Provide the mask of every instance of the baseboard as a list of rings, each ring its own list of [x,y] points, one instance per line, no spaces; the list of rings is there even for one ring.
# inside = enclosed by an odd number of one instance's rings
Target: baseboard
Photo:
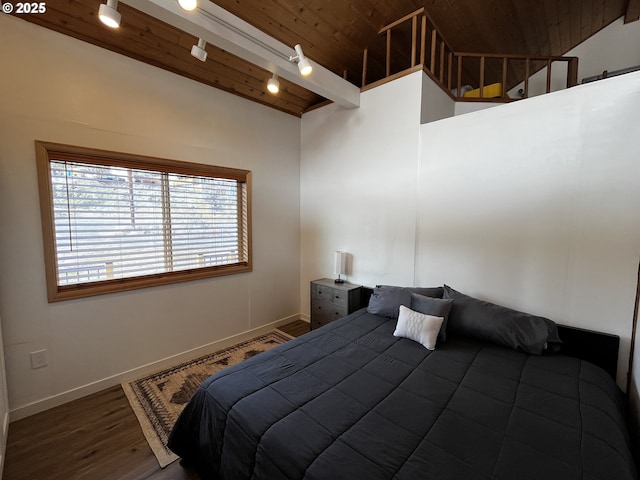
[[[308,323],[310,323],[310,314],[300,314],[299,317],[299,319],[306,321]]]
[[[98,392],[122,383],[171,366],[222,349],[264,333],[301,318],[299,313],[244,332],[219,340],[210,343],[142,366],[54,395],[11,410],[8,414],[11,422],[27,417]]]

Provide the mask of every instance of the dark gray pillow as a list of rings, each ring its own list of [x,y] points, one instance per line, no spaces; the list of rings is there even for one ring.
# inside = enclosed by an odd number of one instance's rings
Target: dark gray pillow
[[[522,312],[465,295],[445,285],[444,290],[444,298],[453,299],[453,305],[448,320],[448,333],[454,335],[469,336],[499,344],[529,353],[540,354],[547,348],[553,351],[557,350],[562,343],[558,335],[556,324],[552,320]]]
[[[380,285],[374,288],[373,294],[371,295],[367,309],[368,313],[374,314],[391,318],[398,318],[400,304],[410,308],[411,298],[411,293],[416,293],[427,296],[442,298],[443,292],[443,287],[424,288],[418,287],[405,287]]]
[[[427,315],[442,317],[444,319],[438,335],[438,342],[446,342],[446,331],[448,319],[453,303],[453,299],[444,299],[429,297],[415,293],[411,293],[410,309]]]

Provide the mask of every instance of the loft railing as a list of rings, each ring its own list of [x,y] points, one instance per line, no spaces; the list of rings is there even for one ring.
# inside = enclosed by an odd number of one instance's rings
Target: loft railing
[[[450,96],[457,101],[483,101],[506,102],[521,98],[527,98],[530,93],[530,80],[535,73],[546,68],[546,93],[552,92],[552,66],[557,62],[566,63],[566,73],[565,84],[567,89],[578,84],[578,58],[565,56],[541,56],[502,54],[463,53],[455,52],[426,13],[423,7],[414,12],[380,29],[379,34],[385,36],[386,46],[384,58],[385,74],[383,78],[368,84],[370,50],[365,48],[363,55],[362,88],[371,87],[395,77],[414,71],[419,67],[424,71]],[[393,73],[392,50],[392,33],[400,28],[406,28],[407,22],[411,22],[410,59],[410,66]],[[510,88],[522,84],[521,93],[517,98],[510,98],[507,92]],[[464,96],[463,88],[470,83],[475,89],[473,98]],[[486,87],[490,85],[494,87],[489,91]],[[487,98],[484,94],[490,94],[492,98]],[[496,83],[501,86],[496,90]]]

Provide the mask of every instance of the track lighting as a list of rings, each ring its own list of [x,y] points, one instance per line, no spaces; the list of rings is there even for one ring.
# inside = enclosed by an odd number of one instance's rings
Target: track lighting
[[[272,77],[268,80],[267,85],[267,90],[273,94],[277,94],[279,91],[279,84],[278,75],[274,73]]]
[[[178,3],[181,8],[186,11],[191,11],[195,10],[198,6],[198,0],[178,0]]]
[[[205,49],[206,45],[206,41],[200,37],[197,45],[193,45],[191,51],[191,55],[201,61],[205,62],[207,58],[207,53]]]
[[[297,55],[289,57],[289,62],[297,62],[298,67],[300,72],[302,76],[307,76],[311,74],[313,69],[311,64],[303,53],[302,48],[298,43],[294,48]]]
[[[117,10],[118,0],[107,0],[106,4],[101,4],[99,8],[99,18],[102,23],[111,28],[118,28],[120,24],[121,18],[121,14]]]

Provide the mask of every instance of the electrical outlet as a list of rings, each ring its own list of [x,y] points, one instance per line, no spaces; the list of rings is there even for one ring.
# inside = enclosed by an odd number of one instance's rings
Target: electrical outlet
[[[44,367],[48,365],[47,356],[47,349],[36,351],[30,353],[31,363],[31,368],[36,369]]]

